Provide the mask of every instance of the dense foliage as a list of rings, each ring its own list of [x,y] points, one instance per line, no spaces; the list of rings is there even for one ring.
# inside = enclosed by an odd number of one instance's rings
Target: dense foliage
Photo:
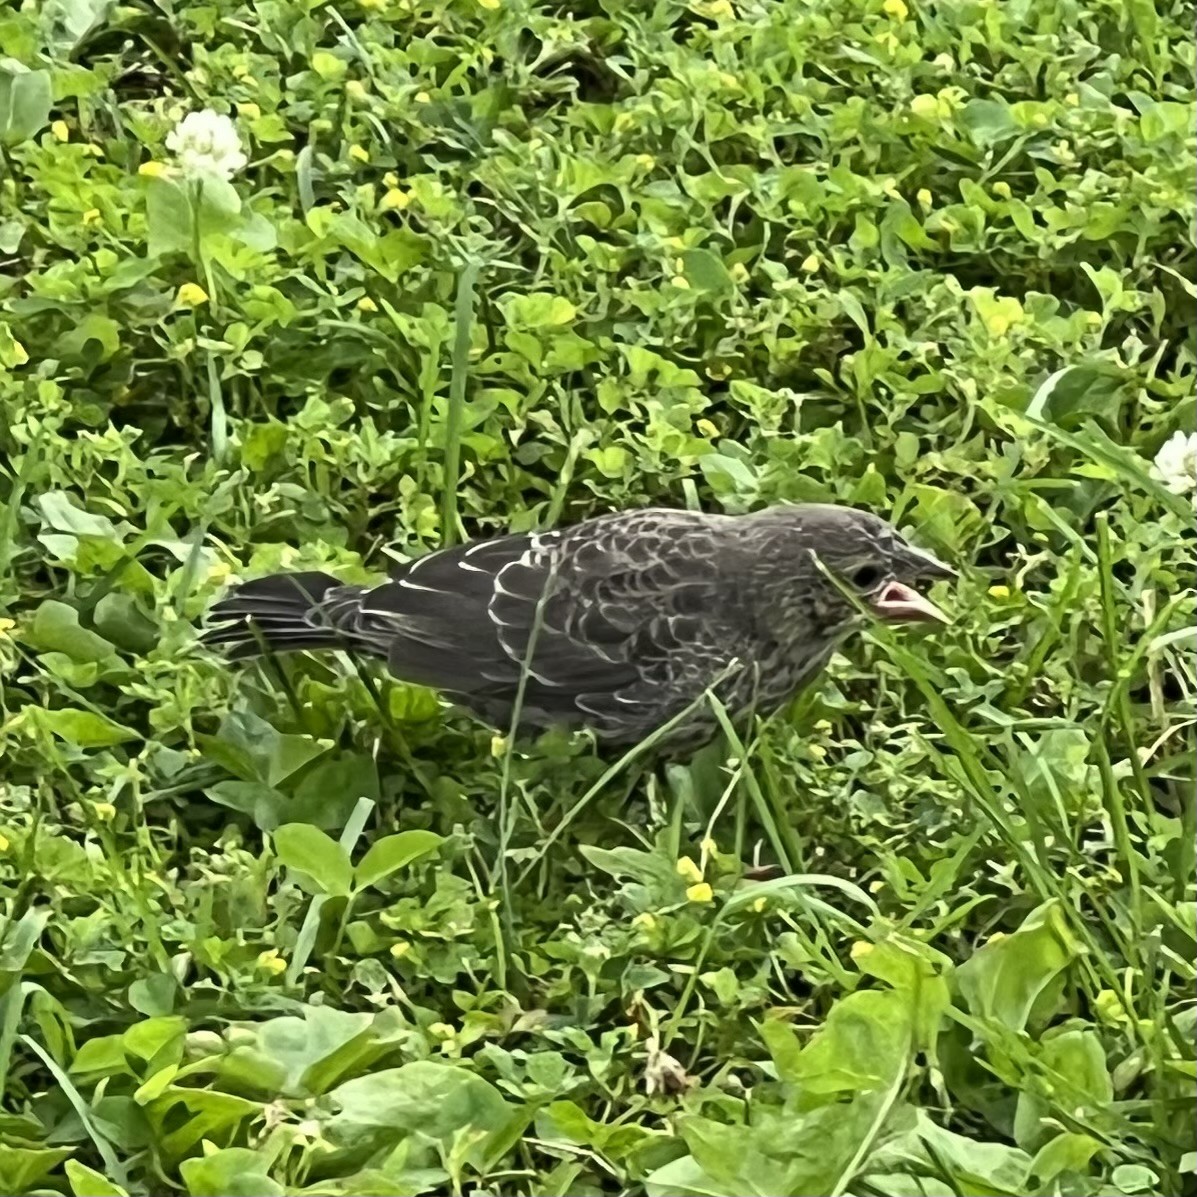
[[[1194,427],[1194,11],[1180,0],[706,0],[556,5],[517,0],[214,0],[192,3],[45,0],[0,11],[0,1192],[30,1194],[1178,1194],[1195,1192],[1194,543],[1187,479],[1152,467],[1161,445]],[[835,499],[881,512],[963,571],[940,596],[957,618],[935,637],[870,630],[787,715],[680,768],[601,755],[582,737],[515,744],[442,708],[435,697],[333,656],[235,671],[195,643],[201,615],[231,578],[308,565],[360,580],[447,541],[653,502],[739,511],[778,499]],[[233,117],[247,159],[201,181],[186,172],[182,117],[208,109]],[[764,883],[743,876],[758,854],[787,875]]]

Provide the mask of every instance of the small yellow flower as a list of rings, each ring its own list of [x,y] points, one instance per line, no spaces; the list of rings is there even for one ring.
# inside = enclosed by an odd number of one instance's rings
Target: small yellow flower
[[[138,174],[142,176],[153,178],[161,177],[166,174],[168,169],[165,163],[155,161],[148,161],[141,164],[138,169]]]
[[[354,79],[347,82],[345,89],[350,98],[356,101],[364,101],[367,97],[367,90],[364,84],[359,80]]]
[[[1103,316],[1099,313],[1090,311],[1086,313],[1086,323],[1092,327],[1099,327],[1103,322]]]
[[[10,846],[10,842],[7,837],[0,833],[0,853],[7,852]]]
[[[809,754],[816,760],[822,760],[826,758],[827,754],[827,750],[821,745],[813,743],[807,746]]]
[[[195,283],[189,282],[179,286],[176,296],[176,305],[194,309],[208,302],[209,297],[202,287]]]
[[[902,21],[906,20],[909,11],[906,3],[902,0],[884,0],[883,6],[883,11],[888,15],[898,21]]]
[[[750,273],[744,263],[740,262],[735,262],[729,269],[729,274],[736,283],[741,284],[749,280]]]
[[[717,859],[719,855],[719,851],[716,843],[712,837],[708,836],[702,840],[700,847],[703,853],[710,858]]]
[[[364,296],[357,301],[357,310],[364,313],[372,313],[378,311],[378,305],[370,296]]]
[[[882,880],[875,880],[870,883],[868,888],[870,893],[878,893],[884,888],[885,882]]]
[[[99,223],[101,219],[101,213],[99,209],[93,208],[85,211],[82,216],[82,224],[89,225]]]
[[[921,207],[928,209],[933,205],[933,196],[929,189],[925,188],[920,188],[916,194],[916,198]]]
[[[410,194],[397,187],[391,187],[385,192],[380,203],[380,209],[384,211],[402,211],[412,203]]]
[[[1072,107],[1078,106],[1080,102],[1078,94],[1074,92],[1066,95],[1064,99],[1064,103],[1069,106]]]
[[[1110,989],[1103,989],[1098,994],[1094,1002],[1095,1011],[1100,1019],[1107,1024],[1116,1025],[1128,1021],[1126,1012],[1122,1002],[1114,991]]]
[[[821,259],[817,253],[811,253],[803,261],[800,268],[804,273],[811,274],[817,273],[821,265]]]
[[[1000,585],[994,585],[988,588],[988,593],[990,597],[1002,600],[1009,598],[1011,593],[1008,586]]]
[[[400,940],[392,944],[389,950],[390,955],[395,959],[400,959],[410,951],[411,946],[408,941]]]
[[[674,276],[671,280],[672,285],[679,289],[685,290],[690,288],[690,282],[683,276],[679,274]]]
[[[711,420],[704,418],[700,418],[695,425],[696,430],[699,434],[708,439],[713,439],[718,437],[720,433],[719,429]]]
[[[900,193],[897,187],[896,182],[893,178],[887,178],[884,182],[882,186],[883,193],[890,198],[900,198]]]
[[[632,925],[646,931],[650,931],[654,930],[657,924],[657,919],[651,912],[643,912],[632,918]]]
[[[613,124],[614,131],[619,132],[623,131],[633,126],[636,122],[636,118],[631,112],[621,112],[616,115]]]
[[[993,184],[993,190],[995,194],[1002,198],[1007,199],[1011,198],[1012,193],[1009,184],[1003,180],[999,180]]]
[[[0,639],[8,638],[7,633],[12,629],[16,627],[16,622],[8,618],[0,618]]]
[[[63,120],[59,119],[52,122],[50,129],[53,136],[58,142],[68,142],[70,135],[70,131],[67,123]]]
[[[447,1040],[453,1038],[456,1033],[454,1027],[449,1024],[442,1022],[436,1022],[429,1025],[427,1029],[429,1034],[436,1038],[443,1040]]]
[[[278,975],[286,971],[287,963],[280,955],[277,949],[268,949],[259,954],[256,961],[256,967],[261,970],[274,975]]]
[[[116,808],[112,803],[106,802],[97,802],[93,804],[93,811],[98,820],[105,822],[110,822],[115,818],[116,812]]]
[[[956,67],[955,61],[952,56],[946,53],[941,53],[934,58],[932,63],[944,71],[954,71]]]
[[[852,946],[850,950],[850,955],[853,960],[858,960],[872,953],[875,949],[875,945],[867,941],[857,941]]]
[[[491,737],[490,751],[492,758],[499,758],[505,755],[508,744],[507,737],[497,734]]]
[[[420,91],[415,94],[414,99],[416,103],[423,104],[430,103],[432,99],[431,95],[426,91]]]
[[[364,147],[359,144],[352,144],[348,152],[349,157],[355,161],[362,163],[368,163],[370,159],[369,151]]]
[[[391,189],[399,187],[399,176],[393,171],[387,171],[383,177],[383,183],[386,188]]]
[[[910,110],[921,119],[930,121],[937,119],[939,112],[939,102],[935,96],[926,93],[922,93],[913,97],[910,102]]]
[[[819,719],[814,725],[814,730],[821,733],[831,732],[833,725],[828,719]]]
[[[683,856],[677,860],[675,868],[679,876],[693,884],[702,881],[702,871],[690,856]]]
[[[685,892],[687,900],[694,903],[708,903],[713,901],[713,891],[711,886],[705,882],[700,882],[688,887]]]
[[[656,167],[656,159],[652,154],[642,153],[635,156],[635,162],[644,169],[651,170]]]
[[[752,910],[757,913],[763,912],[767,906],[767,898],[763,896],[756,898],[752,904]]]

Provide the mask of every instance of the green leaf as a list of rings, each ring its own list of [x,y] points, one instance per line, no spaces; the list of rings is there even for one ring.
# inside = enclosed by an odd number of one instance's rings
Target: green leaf
[[[510,1106],[493,1085],[465,1068],[428,1061],[418,1061],[350,1080],[334,1089],[329,1096],[338,1111],[325,1125],[325,1133],[332,1142],[346,1146],[394,1145],[410,1135],[431,1140],[447,1148],[456,1140],[470,1144],[467,1154],[477,1165],[487,1158],[490,1146],[505,1139],[514,1116],[527,1116],[517,1107]]]
[[[833,1005],[824,1023],[797,1058],[793,1079],[811,1093],[829,1094],[844,1090],[860,1092],[889,1087],[903,1071],[912,1049],[912,1004],[910,995],[896,990],[862,990],[844,997]]]
[[[426,830],[412,830],[385,837],[372,844],[354,871],[354,887],[360,889],[374,884],[417,859],[436,850],[443,841],[443,837]]]
[[[270,1156],[243,1147],[227,1147],[198,1158],[185,1160],[178,1166],[190,1197],[282,1197],[285,1188],[269,1177]]]
[[[28,1194],[40,1189],[42,1183],[72,1152],[72,1148],[31,1148],[12,1146],[0,1142],[0,1192],[8,1194]]]
[[[128,1197],[127,1191],[109,1180],[99,1173],[76,1160],[71,1159],[65,1162],[64,1167],[74,1197]]]
[[[563,297],[543,292],[538,292],[527,295],[508,297],[502,304],[508,324],[516,330],[550,328],[569,324],[575,319],[576,309],[572,303]]]
[[[76,507],[67,494],[61,491],[50,491],[38,496],[36,501],[46,523],[57,531],[67,532],[79,537],[92,536],[119,543],[120,537],[111,521],[106,517],[88,512]]]
[[[0,62],[0,141],[12,147],[32,138],[47,125],[53,98],[51,74],[45,70],[30,70],[21,63],[11,58],[2,58]]]
[[[1102,1148],[1101,1142],[1086,1134],[1070,1132],[1065,1132],[1055,1136],[1038,1151],[1031,1164],[1031,1172],[1042,1184],[1049,1184],[1062,1174],[1075,1172],[1082,1173],[1087,1172],[1092,1159]]]
[[[194,242],[194,218],[191,200],[185,183],[179,179],[163,176],[149,178],[146,188],[147,253],[152,258],[175,252],[190,253]]]
[[[275,850],[279,859],[288,867],[307,874],[325,893],[335,896],[347,896],[351,889],[353,871],[348,852],[324,832],[308,824],[291,823],[279,827],[273,834]]]
[[[973,98],[960,111],[958,121],[976,145],[984,147],[991,147],[1014,136],[1019,131],[1009,105],[1005,101]]]
[[[712,251],[700,248],[685,251],[682,255],[683,271],[684,276],[694,289],[702,292],[714,294],[727,294],[734,291],[734,283],[721,257]]]
[[[981,1018],[992,1019],[1013,1031],[1023,1031],[1036,1003],[1052,983],[1077,957],[1077,947],[1067,930],[1056,899],[1044,903],[1029,915],[1018,930],[1009,935],[993,937],[956,971],[960,989],[971,1012]]]
[[[52,711],[40,710],[30,713],[46,730],[68,743],[82,749],[110,747],[125,742],[141,738],[141,733],[93,711],[76,708],[64,708]]]
[[[100,662],[112,656],[115,647],[101,636],[80,626],[79,615],[75,608],[56,600],[48,599],[40,605],[28,630],[29,639],[39,650],[65,653],[73,661],[81,663]]]

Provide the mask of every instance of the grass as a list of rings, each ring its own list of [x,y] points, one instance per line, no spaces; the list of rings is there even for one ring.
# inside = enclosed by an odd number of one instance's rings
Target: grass
[[[0,19],[0,694],[0,1191],[26,1194],[796,1194],[1186,1196],[1197,1192],[1197,922],[1193,497],[1152,464],[1171,435],[1194,431],[1194,51],[1189,10],[1176,3],[916,4],[909,0],[595,6],[370,0],[355,7],[217,2],[171,8],[29,5]],[[871,626],[790,709],[680,765],[658,762],[652,738],[617,758],[562,734],[526,744],[443,709],[436,697],[335,654],[233,669],[195,643],[202,614],[235,577],[311,567],[361,581],[444,543],[655,503],[737,512],[783,500],[844,502],[884,513],[963,574],[941,597],[954,623],[931,636]],[[249,165],[199,188],[175,169],[164,140],[185,113],[208,106],[233,117]],[[758,860],[782,875],[748,880]]]

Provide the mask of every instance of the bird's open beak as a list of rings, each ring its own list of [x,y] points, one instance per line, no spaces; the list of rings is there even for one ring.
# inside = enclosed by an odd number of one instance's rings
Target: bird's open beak
[[[928,598],[900,582],[894,581],[887,584],[869,603],[881,619],[894,622],[935,622],[950,623],[949,617]]]

